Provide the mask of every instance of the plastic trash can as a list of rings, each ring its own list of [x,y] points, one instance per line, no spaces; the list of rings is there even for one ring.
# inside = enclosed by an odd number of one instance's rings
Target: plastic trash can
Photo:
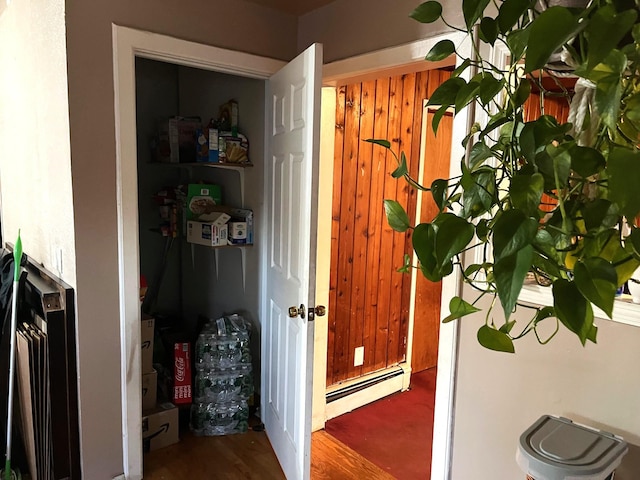
[[[527,475],[527,480],[613,480],[615,473],[615,469],[620,465],[622,458],[628,451],[628,445],[621,437],[576,423],[566,418],[544,415],[521,435],[516,456],[517,464]]]

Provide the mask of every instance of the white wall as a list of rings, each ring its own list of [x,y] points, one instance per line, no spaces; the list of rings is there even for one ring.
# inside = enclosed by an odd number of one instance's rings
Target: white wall
[[[590,344],[583,348],[576,336],[563,330],[546,346],[539,345],[534,337],[517,341],[515,355],[494,352],[481,348],[476,339],[476,331],[484,322],[484,314],[476,314],[462,319],[461,325],[456,400],[452,480],[472,479],[481,480],[510,479],[525,478],[514,460],[520,434],[544,414],[562,415],[575,421],[621,435],[630,443],[640,444],[640,416],[638,410],[640,402],[640,328],[621,324],[606,320],[598,320],[598,345]],[[503,320],[496,309],[495,321],[499,326]]]
[[[176,2],[165,0],[114,0],[94,2],[67,1],[67,41],[70,125],[77,267],[77,294],[80,371],[81,439],[84,478],[97,479],[111,478],[123,472],[122,438],[119,294],[116,203],[116,160],[112,36],[112,23],[270,57],[292,58],[296,49],[296,19],[241,0],[213,0],[206,2],[191,0]]]
[[[64,0],[23,0],[6,5],[0,12],[0,183],[2,213],[2,240],[14,243],[20,228],[24,252],[61,277],[72,286],[76,285],[75,254],[71,189],[70,158],[64,11]],[[61,261],[55,261],[56,255],[61,255],[62,269],[57,268]]]

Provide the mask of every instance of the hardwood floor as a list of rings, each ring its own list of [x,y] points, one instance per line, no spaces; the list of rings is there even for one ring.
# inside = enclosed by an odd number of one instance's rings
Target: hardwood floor
[[[144,458],[145,471],[144,476],[145,480],[180,480],[184,479],[197,480],[213,479],[220,480],[250,479],[263,480],[281,480],[285,478],[265,433],[250,431],[245,434],[220,437],[195,437],[189,433],[185,433],[177,444],[146,454]],[[324,431],[319,431],[312,434],[311,480],[359,480],[365,478],[369,480],[393,480],[393,477],[335,439]]]

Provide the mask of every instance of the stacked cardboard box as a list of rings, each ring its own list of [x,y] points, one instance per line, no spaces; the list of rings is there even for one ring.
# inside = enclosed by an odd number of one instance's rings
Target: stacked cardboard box
[[[173,404],[168,402],[157,405],[157,391],[158,373],[153,367],[154,332],[155,324],[154,317],[143,315],[141,328],[142,384],[142,397],[143,421],[142,433],[144,450],[148,451],[170,445],[178,442],[178,410]]]

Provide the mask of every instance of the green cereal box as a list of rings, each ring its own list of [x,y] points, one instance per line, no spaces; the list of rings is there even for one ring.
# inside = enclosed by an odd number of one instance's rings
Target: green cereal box
[[[219,185],[203,184],[189,184],[188,187],[186,209],[186,220],[205,221],[210,221],[209,216],[217,212],[216,206],[221,205],[222,201],[221,189]]]

